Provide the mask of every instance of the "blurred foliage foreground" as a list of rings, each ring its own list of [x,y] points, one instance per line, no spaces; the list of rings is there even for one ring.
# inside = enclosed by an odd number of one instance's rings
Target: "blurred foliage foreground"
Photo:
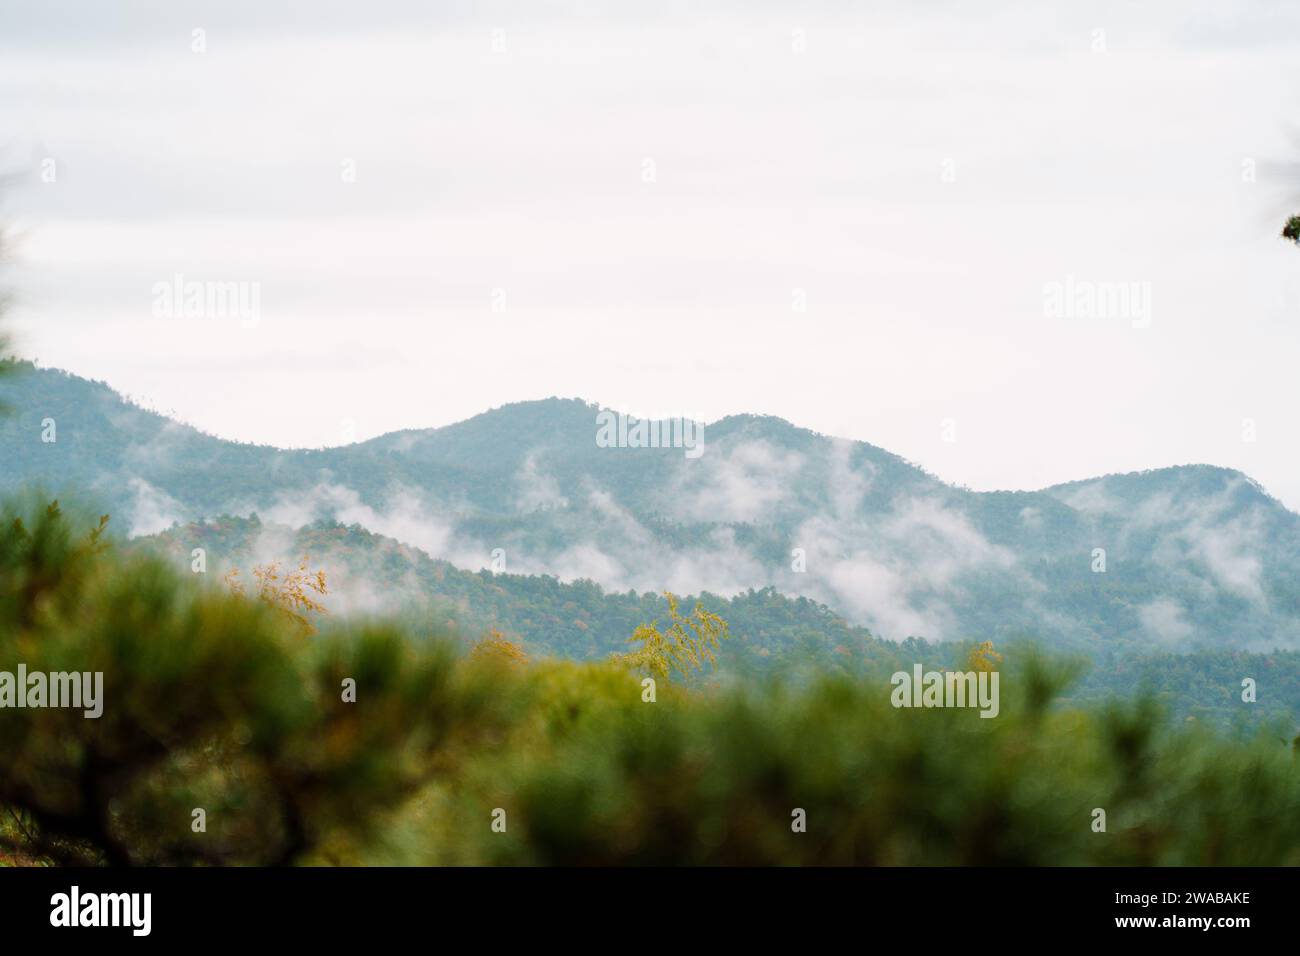
[[[1081,711],[1052,703],[1068,676],[1040,660],[1002,661],[1002,707],[995,720],[964,709],[893,709],[888,680],[828,678],[794,687],[770,683],[728,689],[673,682],[671,667],[634,653],[604,664],[529,660],[496,635],[469,655],[451,643],[411,638],[388,624],[344,622],[310,635],[283,613],[150,556],[121,553],[87,521],[46,506],[5,513],[0,530],[0,671],[102,671],[103,716],[89,720],[78,709],[0,709],[0,856],[9,863],[204,864],[1292,864],[1300,862],[1300,775],[1290,745],[1271,733],[1242,744],[1188,723],[1171,727],[1145,702]],[[712,657],[714,622],[702,619],[688,657]]]

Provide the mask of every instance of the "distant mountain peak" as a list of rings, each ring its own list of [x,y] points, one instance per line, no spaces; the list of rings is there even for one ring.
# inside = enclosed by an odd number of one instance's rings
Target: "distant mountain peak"
[[[596,440],[598,405],[582,399],[554,397],[505,405],[445,427],[393,432],[360,444],[316,450],[288,450],[223,441],[129,402],[106,386],[61,371],[33,368],[0,381],[0,402],[15,408],[0,424],[5,436],[0,491],[37,485],[87,496],[122,528],[140,536],[212,515],[257,513],[264,522],[302,528],[326,522],[365,527],[465,569],[501,568],[511,573],[598,582],[612,591],[736,594],[767,588],[816,601],[883,636],[998,639],[1033,632],[1066,646],[1122,645],[1166,649],[1210,644],[1300,646],[1300,596],[1293,571],[1300,561],[1300,521],[1240,471],[1195,464],[1090,478],[1027,492],[976,492],[945,483],[897,456],[867,443],[827,437],[773,415],[735,414],[704,425],[704,454],[693,460],[674,447],[601,447]],[[49,416],[58,421],[58,442],[41,442],[40,423]]]

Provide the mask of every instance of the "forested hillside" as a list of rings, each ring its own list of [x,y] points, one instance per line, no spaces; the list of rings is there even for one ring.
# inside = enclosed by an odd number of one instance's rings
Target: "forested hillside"
[[[596,444],[596,406],[560,398],[508,406],[444,428],[396,433],[342,448],[291,451],[224,442],[131,404],[106,387],[60,372],[23,366],[0,385],[0,398],[16,411],[3,421],[6,455],[0,466],[0,490],[76,488],[113,513],[120,528],[141,535],[224,514],[252,515],[297,529],[322,520],[361,525],[461,567],[596,582],[611,592],[707,591],[725,598],[770,588],[825,605],[845,620],[885,638],[1012,640],[1028,632],[1048,646],[1103,658],[1111,651],[1153,654],[1225,647],[1265,652],[1300,647],[1300,519],[1239,471],[1200,465],[1094,478],[1033,492],[973,492],[947,484],[874,445],[828,438],[769,417],[737,416],[706,425],[698,459],[677,448],[607,448]],[[562,635],[552,624],[547,639],[582,657],[582,634]],[[45,441],[46,422],[55,423],[57,440]]]
[[[323,523],[296,531],[250,519],[228,517],[179,527],[134,542],[136,548],[163,553],[177,570],[190,569],[195,549],[203,549],[210,584],[232,568],[248,569],[271,561],[290,567],[303,555],[326,573],[332,591],[325,603],[336,616],[385,614],[414,634],[450,636],[468,645],[497,630],[535,656],[599,661],[623,650],[637,625],[667,616],[667,602],[660,593],[608,592],[593,581],[562,582],[553,577],[466,571],[363,528]],[[914,638],[899,642],[879,638],[807,598],[789,598],[769,588],[724,598],[710,593],[680,595],[687,606],[699,601],[730,624],[732,637],[720,653],[717,672],[701,676],[728,682],[774,677],[799,681],[827,675],[880,679],[921,662],[930,668],[960,665],[972,644],[988,639],[974,633],[962,642],[936,643]],[[1300,651],[1253,653],[1230,650],[1143,653],[1103,646],[1096,655],[1074,654],[1076,678],[1066,698],[1078,704],[1150,694],[1172,719],[1194,717],[1227,728],[1273,722],[1287,735],[1300,719]],[[997,645],[1015,659],[1032,657],[1043,644],[1033,632],[1022,632]],[[1258,683],[1258,700],[1248,705],[1241,700],[1241,679],[1250,677]]]
[[[1002,700],[996,721],[965,708],[897,709],[885,675],[811,675],[806,682],[691,688],[668,678],[655,683],[627,658],[582,663],[467,650],[435,635],[351,619],[307,636],[277,606],[231,594],[141,547],[125,551],[82,518],[36,504],[4,513],[0,522],[0,664],[20,659],[35,673],[83,666],[105,676],[98,718],[65,708],[8,709],[0,733],[0,863],[205,865],[364,864],[883,864],[887,865],[1294,864],[1300,840],[1299,764],[1286,726],[1261,726],[1234,741],[1200,721],[1166,721],[1149,697],[1083,709],[1067,700],[1069,668],[1009,649],[1001,662]]]

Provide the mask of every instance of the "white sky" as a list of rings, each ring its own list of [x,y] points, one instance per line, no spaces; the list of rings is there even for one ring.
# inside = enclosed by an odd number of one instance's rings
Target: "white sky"
[[[1242,469],[1299,509],[1297,363],[1300,353],[1300,252],[1276,236],[1300,200],[1300,6],[1285,3],[679,4],[642,18],[602,4],[443,4],[435,17],[416,3],[168,3],[8,2],[0,14],[0,157],[14,171],[55,159],[55,182],[33,176],[7,195],[3,213],[22,235],[8,280],[20,297],[9,318],[24,355],[95,378],[222,437],[298,446],[339,443],[349,419],[360,439],[401,428],[443,425],[508,402],[555,395],[580,397],[635,413],[716,418],[735,412],[767,412],[818,430],[871,441],[974,489],[1028,488],[1115,471],[1203,461]],[[261,320],[155,318],[152,288],[179,273],[188,279],[260,283]],[[1150,328],[1118,317],[1056,319],[1044,313],[1044,285],[1074,281],[1150,283]],[[206,53],[192,52],[192,29],[206,30]],[[956,442],[942,441],[943,419],[956,419]],[[505,312],[492,311],[493,289],[505,289]],[[1256,422],[1256,441],[1242,441],[1244,418]],[[804,289],[806,312],[792,310],[794,289]]]

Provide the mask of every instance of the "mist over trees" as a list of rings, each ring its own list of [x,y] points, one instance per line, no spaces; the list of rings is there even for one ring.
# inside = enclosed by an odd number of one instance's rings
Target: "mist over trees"
[[[990,646],[975,648],[971,659],[1003,669],[1007,691],[997,720],[984,721],[971,709],[899,710],[888,705],[887,681],[822,675],[802,687],[760,682],[715,689],[677,683],[654,661],[573,662],[467,649],[381,624],[342,624],[311,638],[273,607],[186,574],[155,555],[123,553],[92,518],[36,506],[6,513],[0,529],[0,665],[20,660],[33,672],[94,671],[104,674],[102,715],[42,706],[4,710],[0,724],[0,840],[8,862],[85,864],[500,863],[549,864],[1295,864],[1300,846],[1300,773],[1290,740],[1269,729],[1235,742],[1194,722],[1166,723],[1149,699],[1084,710],[1054,704],[1071,674],[1031,653],[997,656]],[[658,693],[645,694],[650,674],[658,674]]]
[[[1296,760],[1300,653],[1211,647],[1189,654],[1122,641],[1045,654],[1041,635],[976,626],[959,641],[885,640],[820,602],[766,588],[687,597],[607,590],[590,580],[464,570],[354,524],[319,519],[292,529],[251,517],[182,522],[133,540],[93,503],[105,457],[126,473],[141,464],[110,444],[98,461],[87,453],[115,406],[81,381],[0,362],[17,400],[25,380],[60,400],[60,435],[84,439],[59,478],[83,493],[54,501],[30,468],[37,433],[19,410],[2,431],[11,484],[0,527],[0,863],[23,865],[597,864],[652,865],[1231,865],[1300,863],[1300,762]],[[228,468],[185,455],[210,446],[198,433],[145,414],[127,417],[142,442],[171,441],[186,451],[167,465],[218,497],[270,460],[269,482],[309,469],[310,454],[224,447]],[[891,707],[888,675],[917,666],[999,673],[1006,696],[992,721],[969,709]],[[1102,609],[1147,604],[1158,587],[1140,575],[1111,586],[1058,569],[1042,578],[1101,634],[1112,626]],[[1218,496],[1230,518],[1272,505],[1256,488],[1218,473],[1183,471],[1163,486],[1201,501]],[[989,496],[970,514],[982,533],[1024,514],[1026,498]],[[1104,487],[1120,510],[1147,498],[1151,476],[1121,476]],[[935,490],[935,480],[884,452],[872,464],[908,487]],[[1096,494],[1085,484],[1036,500],[1047,522],[1068,520],[1065,501]],[[303,562],[280,567],[258,556],[270,530]],[[765,428],[806,452],[814,439],[780,423],[743,421],[738,429]],[[654,474],[621,478],[632,501],[653,501]],[[689,541],[690,527],[646,517],[669,547]],[[349,478],[384,493],[360,453],[350,453]],[[429,440],[451,457],[465,452],[465,429]],[[1293,585],[1267,584],[1273,606],[1295,607]],[[749,542],[786,558],[786,532],[765,543],[757,530]],[[975,578],[975,599],[997,608],[997,587]],[[1284,563],[1290,541],[1274,527],[1266,541]],[[382,442],[368,452],[396,468],[401,455]],[[371,603],[380,590],[403,595],[397,603]],[[556,409],[536,407],[511,413],[545,417]]]

